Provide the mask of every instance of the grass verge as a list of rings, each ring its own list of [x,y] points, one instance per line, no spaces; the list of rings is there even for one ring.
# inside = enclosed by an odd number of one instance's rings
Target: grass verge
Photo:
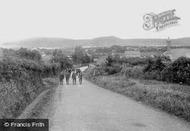
[[[47,112],[47,108],[51,107],[52,101],[54,99],[52,99],[55,93],[56,88],[58,85],[58,80],[53,78],[47,78],[43,80],[44,82],[44,84],[46,88],[46,90],[41,93],[34,101],[30,104],[18,118],[20,119],[24,119],[28,118],[32,119],[32,118],[36,119],[34,118],[42,118],[47,119],[51,113],[49,112]]]
[[[190,122],[190,86],[179,85],[177,84],[168,84],[168,83],[149,80],[144,80],[126,79],[125,77],[118,75],[114,75],[110,76],[106,76],[86,77],[86,79],[96,84],[101,87],[105,88],[132,98],[137,101],[141,101],[141,102],[154,107],[165,111],[171,114],[173,114]]]

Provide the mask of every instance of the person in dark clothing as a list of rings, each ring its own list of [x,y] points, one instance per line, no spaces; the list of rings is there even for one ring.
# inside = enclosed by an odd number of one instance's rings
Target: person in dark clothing
[[[72,74],[73,84],[74,85],[76,85],[76,74],[75,70]]]
[[[80,85],[81,83],[82,85],[82,72],[80,71],[78,75]]]
[[[76,69],[76,73],[77,75],[82,71],[80,69]]]
[[[66,84],[69,85],[70,73],[68,69],[65,73],[66,80]]]
[[[64,70],[62,70],[59,76],[60,85],[63,85],[64,76],[65,74]]]

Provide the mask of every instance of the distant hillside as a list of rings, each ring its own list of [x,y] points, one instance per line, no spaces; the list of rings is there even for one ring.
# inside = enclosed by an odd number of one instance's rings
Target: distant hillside
[[[85,44],[89,41],[87,40],[74,40],[70,39],[56,38],[32,38],[34,39],[21,40],[23,41],[16,42],[4,43],[3,46],[6,47],[11,47],[16,48],[20,47],[31,48],[67,48],[74,47],[78,45],[87,45]]]
[[[95,47],[93,46],[100,47],[108,47],[113,45],[130,46],[162,46],[166,45],[166,39],[121,39],[113,36],[110,36],[106,37],[101,37],[93,39],[81,39],[77,40],[73,39],[55,38],[37,38],[29,39],[17,42],[11,42],[2,44],[3,47],[14,48],[24,47],[27,48],[72,48],[76,46],[80,46]],[[177,46],[190,46],[190,38],[182,38],[178,39],[172,39],[172,45]]]
[[[190,37],[187,37],[185,38],[173,39],[172,42],[173,45],[180,46],[190,46]]]

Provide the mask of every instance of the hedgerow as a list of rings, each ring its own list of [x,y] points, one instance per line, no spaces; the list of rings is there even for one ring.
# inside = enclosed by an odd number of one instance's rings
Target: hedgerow
[[[40,54],[35,51],[31,51],[23,49],[18,51],[12,50],[5,50],[6,54],[5,52],[3,59],[0,62],[0,107],[1,105],[0,112],[0,118],[14,118],[18,116],[28,104],[30,104],[44,89],[45,91],[45,87],[43,84],[43,78],[48,77],[56,76],[58,74],[59,70],[59,64],[54,64],[48,63],[50,64],[45,63],[41,60],[41,56],[37,56]],[[28,54],[26,56],[26,58],[24,54]],[[19,55],[22,54],[24,55]]]

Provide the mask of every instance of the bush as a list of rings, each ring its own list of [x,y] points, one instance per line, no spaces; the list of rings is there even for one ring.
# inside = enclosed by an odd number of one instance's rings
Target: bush
[[[72,68],[72,64],[73,64],[71,60],[66,56],[64,54],[61,50],[54,50],[53,55],[50,61],[52,65],[53,64],[56,64],[60,66],[60,70],[62,70],[68,68]]]
[[[179,58],[169,65],[161,72],[162,78],[162,80],[166,81],[171,82],[179,83],[190,84],[190,60],[189,58],[181,57]]]
[[[41,61],[41,57],[40,53],[36,50],[29,50],[25,48],[22,48],[16,51],[16,55],[20,58],[28,59],[36,61]]]
[[[17,116],[36,96],[39,92],[41,92],[43,86],[41,74],[41,66],[35,63],[34,61],[18,59],[14,58],[14,60],[10,58],[8,59],[4,59],[4,60],[0,62],[0,86],[1,86],[0,90],[5,94],[1,95],[1,107],[5,107],[5,109],[1,109],[4,115],[5,113],[4,117],[13,118]]]
[[[127,63],[132,66],[136,66],[141,65],[141,66],[147,64],[148,58],[141,58],[138,57],[134,58],[125,58],[123,59],[123,63]]]
[[[147,79],[152,79],[161,80],[169,82],[185,84],[190,84],[190,59],[185,57],[181,57],[179,58],[173,62],[170,62],[170,64],[166,65],[163,63],[161,58],[158,58],[154,60],[153,59],[149,59],[147,66],[145,67],[143,71],[144,73],[144,78]]]
[[[166,66],[162,61],[161,57],[157,57],[156,59],[149,59],[147,64],[143,70],[144,74],[145,72],[144,78],[147,79],[152,79],[161,80],[162,76],[161,78],[161,73],[162,71]]]
[[[106,66],[104,69],[105,72],[109,75],[115,74],[120,72],[121,70],[121,66],[118,64],[112,64],[112,66]]]
[[[143,78],[144,74],[143,71],[143,67],[141,66],[135,66],[133,67],[126,67],[122,69],[122,74],[123,74],[128,78],[136,78],[140,79]]]
[[[42,80],[45,77],[53,76],[57,74],[59,66],[60,65],[52,64],[47,64],[45,65],[40,59],[41,57],[37,52],[33,51],[29,51],[25,49],[22,49],[17,51],[11,50],[4,50],[5,54],[4,53],[4,57],[0,62],[0,98],[1,96],[0,105],[2,107],[0,110],[0,118],[13,118],[17,117],[28,104],[40,93],[45,89]]]
[[[76,64],[85,64],[89,63],[93,61],[92,59],[85,51],[82,47],[78,46],[79,47],[76,47],[73,54],[72,55],[73,62]]]
[[[165,67],[165,65],[162,61],[161,57],[159,57],[155,59],[148,59],[148,61],[147,65],[144,69],[143,71],[146,72],[158,71],[161,72]]]

